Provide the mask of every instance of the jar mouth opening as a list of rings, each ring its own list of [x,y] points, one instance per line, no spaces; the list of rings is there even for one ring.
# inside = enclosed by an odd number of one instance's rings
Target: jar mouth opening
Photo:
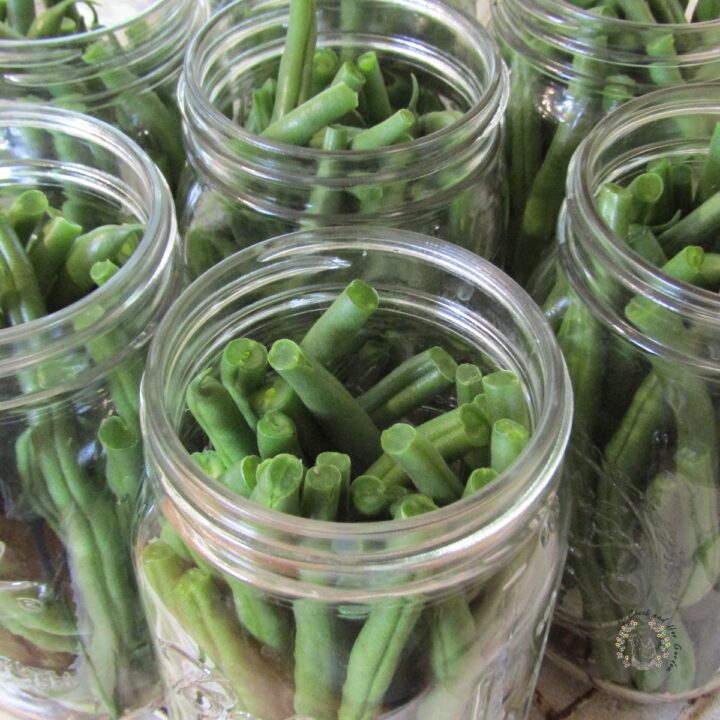
[[[194,282],[178,299],[161,324],[151,346],[141,392],[141,418],[151,462],[159,467],[163,489],[190,517],[207,516],[229,542],[256,528],[271,528],[275,532],[310,539],[359,541],[367,539],[400,538],[414,531],[452,523],[457,527],[446,548],[465,546],[471,534],[474,542],[489,542],[502,535],[549,490],[569,436],[571,417],[571,390],[560,351],[542,313],[520,289],[498,269],[464,249],[408,231],[348,226],[298,232],[267,240],[227,258]],[[317,260],[315,253],[322,253],[323,269],[331,269],[342,260],[331,253],[356,249],[359,242],[364,253],[385,252],[400,255],[404,260],[430,263],[474,287],[492,291],[532,333],[545,375],[540,379],[542,398],[531,440],[517,461],[484,491],[414,519],[343,523],[312,520],[269,510],[238,496],[203,473],[181,441],[167,405],[170,376],[178,374],[179,334],[199,328],[207,311],[232,297],[236,302],[242,291],[234,287],[206,294],[205,287],[220,287],[222,277],[230,283],[247,263],[270,264],[259,272],[272,272],[272,262],[296,259]],[[263,274],[253,273],[256,277],[244,276],[247,282],[262,284]],[[428,539],[425,552],[432,552],[439,538]],[[396,551],[418,555],[417,546]],[[312,546],[305,552],[315,556]]]
[[[596,300],[590,286],[593,270],[579,268],[579,253],[591,254],[594,262],[630,294],[649,298],[679,316],[691,315],[706,334],[720,338],[720,296],[710,290],[673,278],[645,260],[605,224],[596,202],[597,192],[604,181],[613,181],[634,162],[642,169],[649,160],[659,156],[676,141],[678,147],[692,154],[706,150],[710,137],[683,139],[679,130],[662,140],[655,138],[649,126],[683,118],[710,116],[720,119],[720,96],[715,85],[708,83],[661,90],[631,100],[612,114],[602,119],[580,145],[568,169],[567,196],[558,225],[560,247],[564,265],[584,294],[584,300],[610,318],[614,325],[635,343],[656,352],[675,351],[668,343],[644,334],[606,305],[608,300]],[[715,371],[716,362],[702,361],[709,371]],[[640,133],[645,133],[639,146],[631,144]],[[611,164],[605,154],[614,150]],[[686,353],[688,348],[675,348],[677,352]],[[693,362],[701,360],[693,356]]]
[[[82,45],[101,39],[105,36],[113,35],[122,32],[135,23],[141,22],[166,5],[171,6],[176,0],[147,0],[146,5],[139,11],[128,17],[90,31],[49,38],[27,39],[8,39],[4,38],[0,40],[0,48],[12,51],[36,51],[46,49],[64,49],[69,46]]]
[[[613,72],[621,74],[627,67],[644,68],[655,65],[661,68],[681,68],[691,70],[720,62],[720,20],[686,23],[660,23],[652,24],[618,18],[599,16],[571,4],[565,0],[529,0],[521,3],[516,0],[503,0],[494,5],[495,23],[499,36],[537,68],[566,83],[579,77],[591,84],[593,88],[602,89],[605,84],[605,76]],[[672,54],[649,56],[646,47],[653,40],[660,41],[664,36],[677,40]],[[579,56],[590,58],[603,65],[603,77],[599,79],[575,66],[572,59]],[[648,81],[630,86],[634,95],[651,92],[659,86]],[[550,47],[550,51],[538,49],[531,41],[536,39]],[[629,38],[636,41],[636,46],[624,42]],[[604,46],[597,43],[598,35],[604,39]]]
[[[245,0],[236,0],[207,21],[192,41],[186,55],[178,90],[179,104],[191,131],[197,124],[203,133],[220,134],[225,141],[241,141],[248,149],[279,156],[291,156],[299,160],[315,160],[325,158],[363,162],[390,155],[406,153],[408,149],[427,152],[443,144],[447,137],[457,133],[480,132],[483,137],[488,136],[502,121],[509,93],[505,76],[506,71],[497,46],[484,28],[463,13],[449,6],[433,6],[425,0],[396,0],[394,6],[404,6],[420,14],[441,18],[452,31],[472,43],[477,51],[482,53],[488,85],[457,121],[429,135],[412,141],[378,149],[334,151],[295,145],[268,139],[246,130],[218,109],[211,97],[216,88],[207,86],[205,80],[206,67],[219,43],[253,28],[257,18],[246,20],[234,27],[231,34],[226,33],[215,37],[218,28]],[[285,18],[288,12],[274,3],[269,5],[263,16],[275,15],[278,20]],[[321,32],[318,36],[318,47],[322,46],[324,40]],[[327,45],[334,45],[330,38]]]
[[[127,261],[114,276],[78,301],[38,319],[0,330],[0,348],[26,342],[34,336],[43,335],[44,346],[31,361],[36,362],[42,355],[55,353],[60,346],[81,344],[88,338],[118,322],[118,311],[123,314],[133,312],[134,303],[147,282],[152,278],[163,259],[172,249],[156,240],[161,237],[172,237],[174,227],[174,212],[169,188],[159,171],[142,150],[129,138],[107,123],[77,112],[38,103],[24,103],[12,101],[0,101],[0,130],[8,128],[29,128],[77,137],[110,153],[122,163],[123,169],[142,185],[142,194],[133,192],[134,199],[145,203],[144,207],[137,206],[138,211],[146,210],[146,217],[137,217],[145,223],[142,237]],[[117,310],[106,312],[98,322],[79,330],[70,337],[58,330],[87,315],[88,311],[98,304]],[[16,359],[0,360],[0,374],[11,370],[19,364]],[[23,163],[22,159],[10,159],[10,164]],[[121,187],[124,181],[118,177],[116,189]],[[126,306],[118,307],[124,299]]]

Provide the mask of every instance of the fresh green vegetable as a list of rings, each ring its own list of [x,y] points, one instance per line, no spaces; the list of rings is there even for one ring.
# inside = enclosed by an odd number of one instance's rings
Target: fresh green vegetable
[[[16,522],[36,529],[28,544],[40,557],[40,576],[32,563],[15,568],[2,577],[20,586],[48,588],[33,601],[24,590],[17,600],[3,592],[5,606],[0,613],[0,629],[27,649],[18,662],[48,667],[56,672],[78,672],[105,714],[117,716],[128,702],[127,676],[138,671],[148,675],[148,640],[132,574],[131,532],[133,512],[143,473],[137,406],[139,376],[134,358],[121,360],[102,378],[103,410],[94,416],[67,401],[53,404],[35,402],[8,427],[15,450],[16,481],[10,466],[2,485],[3,501],[0,505],[0,541],[8,554],[20,552],[14,537],[4,532]],[[99,246],[91,238],[113,239],[100,254],[116,257],[130,236],[137,237],[143,226],[128,224],[83,229],[52,206],[61,196],[58,190],[6,186],[0,217],[0,311],[6,327],[46,318],[48,313],[92,292],[98,286],[89,273]],[[20,372],[19,381],[23,394],[41,393],[76,375],[63,358]],[[101,365],[119,357],[124,340],[114,331],[88,340],[84,358],[77,356],[72,362]],[[103,317],[105,310],[96,304],[74,321],[79,332]],[[0,653],[13,660],[15,652],[3,642]],[[72,281],[73,293],[65,292]],[[128,255],[117,257],[122,264]]]
[[[357,358],[381,357],[361,352],[375,332],[376,312],[382,312],[382,294],[357,279],[338,293],[300,339],[276,338],[266,355],[260,342],[247,337],[227,342],[217,363],[223,381],[242,398],[238,403],[217,379],[214,364],[188,383],[187,402],[191,420],[187,438],[201,467],[238,496],[238,502],[301,517],[311,522],[406,521],[436,510],[492,483],[511,463],[530,437],[530,411],[521,381],[511,372],[469,362],[459,363],[440,345],[413,354],[407,345],[381,373],[370,373]],[[324,720],[369,720],[394,707],[395,684],[409,684],[402,703],[423,689],[412,682],[412,663],[419,659],[432,675],[432,684],[452,683],[466,668],[478,629],[473,613],[483,595],[457,593],[451,598],[390,597],[348,608],[314,598],[313,583],[333,584],[322,568],[308,563],[299,576],[307,591],[287,608],[284,601],[224,572],[217,572],[195,551],[177,553],[178,541],[166,528],[175,556],[163,547],[163,537],[148,544],[142,562],[151,564],[148,578],[160,600],[198,646],[201,655],[221,672],[239,703],[247,706],[249,668],[231,665],[253,663],[246,636],[256,640],[271,677],[284,672],[283,691],[292,686],[294,713]],[[239,405],[248,406],[256,418],[257,455],[252,444],[242,449],[246,431]],[[469,472],[465,458],[472,450],[483,450],[492,466]],[[167,588],[157,589],[153,579],[168,561]],[[309,443],[301,431],[301,422],[314,423]],[[319,442],[329,449],[314,454],[311,444]],[[306,414],[289,416],[298,402]],[[219,611],[218,624],[203,615]],[[159,569],[154,555],[162,555]]]
[[[601,280],[596,290],[602,302],[614,302],[621,311],[621,319],[636,335],[602,324],[593,306],[558,281],[551,293],[562,292],[569,299],[557,333],[572,380],[576,403],[574,432],[567,463],[568,479],[577,495],[571,526],[571,548],[566,586],[578,587],[574,602],[580,603],[587,641],[582,647],[600,678],[646,693],[688,693],[707,683],[716,668],[703,668],[698,660],[711,650],[703,625],[693,626],[697,616],[711,623],[720,615],[716,592],[720,576],[720,498],[717,412],[718,392],[705,367],[677,357],[680,350],[691,354],[704,341],[696,315],[684,312],[650,293],[624,292]],[[716,128],[704,157],[660,156],[596,188],[596,209],[618,245],[624,241],[667,283],[719,291],[718,248]],[[609,623],[643,613],[655,615],[672,636],[672,653],[659,659],[661,667],[644,668],[618,657],[605,635]],[[653,344],[668,346],[671,350],[653,350]]]
[[[501,0],[496,9],[497,34],[506,42],[504,49],[511,69],[511,92],[507,115],[511,218],[511,238],[513,245],[509,260],[510,273],[523,284],[528,282],[542,257],[551,249],[564,192],[567,169],[574,150],[600,119],[634,96],[651,91],[654,87],[683,86],[700,78],[716,80],[720,75],[720,65],[711,58],[699,68],[685,59],[696,47],[689,22],[720,18],[716,8],[709,10],[710,3],[701,3],[694,17],[686,17],[684,4],[676,0],[616,0],[612,2],[572,0],[577,9],[565,28],[551,31],[573,38],[574,42],[552,47],[530,34],[522,38],[514,25],[514,4]],[[696,137],[695,122],[679,119],[679,126],[688,137]],[[553,102],[547,101],[550,88],[553,94]],[[643,215],[643,207],[635,205],[637,212]],[[630,222],[645,222],[642,218]]]

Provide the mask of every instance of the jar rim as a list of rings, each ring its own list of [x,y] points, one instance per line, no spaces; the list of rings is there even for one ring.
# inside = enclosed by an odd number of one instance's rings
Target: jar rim
[[[499,37],[520,53],[536,67],[565,82],[579,76],[598,85],[598,80],[574,66],[564,55],[587,56],[620,72],[626,66],[639,66],[654,64],[691,68],[720,62],[720,19],[688,23],[662,23],[652,24],[618,18],[600,16],[573,5],[566,0],[494,0],[492,7],[493,24]],[[650,57],[644,48],[650,38],[660,38],[666,35],[683,38],[683,47],[673,55]],[[601,30],[607,30],[607,36],[622,38],[629,32],[643,40],[640,49],[631,49],[620,43],[609,42],[604,49],[592,41]],[[553,49],[551,53],[541,51],[534,47],[531,38],[540,40]],[[581,29],[589,27],[594,30],[585,43]],[[647,92],[646,88],[638,87],[636,94]],[[562,53],[563,57],[555,57],[552,53]],[[707,38],[707,42],[699,43],[700,38]]]
[[[213,47],[213,34],[217,26],[246,1],[235,0],[209,18],[195,36],[188,47],[178,87],[179,104],[187,124],[193,128],[196,120],[203,125],[203,131],[220,134],[224,139],[239,139],[250,148],[280,155],[289,155],[300,160],[316,160],[320,158],[356,159],[360,162],[395,153],[401,153],[408,148],[424,152],[439,145],[450,134],[480,128],[484,137],[502,122],[509,95],[505,67],[498,48],[489,32],[465,13],[451,6],[424,0],[396,0],[394,4],[443,15],[464,38],[475,38],[474,48],[482,52],[488,71],[489,86],[485,88],[480,100],[474,104],[454,123],[423,138],[385,148],[362,150],[333,151],[294,145],[264,138],[248,131],[221,112],[209,99],[202,82],[202,58],[206,51]],[[250,19],[233,28],[234,33],[253,23]],[[287,15],[284,8],[268,6],[267,12],[280,11]]]
[[[120,159],[144,185],[142,197],[147,203],[147,217],[139,244],[128,260],[113,277],[76,302],[40,318],[7,328],[0,329],[0,349],[28,341],[32,337],[43,334],[45,345],[29,360],[33,363],[69,344],[75,345],[82,344],[91,336],[110,328],[118,322],[118,314],[127,315],[134,313],[144,297],[143,291],[173,250],[171,239],[176,235],[176,224],[171,194],[166,182],[157,167],[137,144],[123,133],[107,123],[91,116],[45,104],[0,100],[0,129],[18,126],[68,134],[99,145]],[[70,337],[57,331],[83,316],[97,303],[110,310],[97,322],[79,330]],[[13,371],[24,359],[8,356],[5,360],[0,352],[0,374]],[[157,238],[168,238],[167,242],[158,242]]]
[[[16,39],[8,38],[0,38],[0,47],[15,52],[27,50],[60,49],[95,41],[106,35],[110,35],[123,31],[133,24],[143,20],[165,6],[172,7],[177,0],[152,0],[139,12],[123,20],[85,32],[49,38],[40,38],[36,39],[20,38]],[[196,3],[203,0],[195,0]]]
[[[613,113],[601,119],[579,146],[569,165],[567,181],[567,195],[558,225],[562,260],[582,288],[587,284],[583,273],[573,271],[575,256],[573,249],[575,245],[590,249],[595,257],[626,289],[635,294],[652,298],[677,313],[690,312],[720,338],[720,296],[712,291],[672,278],[634,252],[624,239],[614,233],[603,220],[595,200],[601,177],[593,172],[601,164],[600,157],[604,149],[650,122],[657,122],[695,113],[712,113],[720,119],[720,94],[715,83],[705,83],[676,88],[665,88],[628,101]],[[623,331],[639,344],[656,348],[665,346],[641,333],[629,323],[622,321]],[[585,299],[592,303],[589,291],[584,293]],[[634,155],[643,156],[643,150],[641,146]]]
[[[572,411],[572,393],[561,351],[541,311],[518,285],[493,265],[463,248],[409,231],[370,227],[347,226],[301,231],[264,241],[227,258],[193,282],[168,311],[151,344],[141,391],[141,418],[150,467],[159,468],[159,482],[174,508],[194,519],[190,526],[196,529],[198,516],[212,519],[212,531],[221,533],[231,543],[255,526],[307,539],[360,541],[365,539],[396,538],[418,530],[453,522],[454,534],[443,536],[443,551],[451,554],[466,549],[469,537],[475,545],[489,546],[509,533],[551,489],[569,437]],[[313,520],[271,511],[240,497],[205,475],[182,444],[167,408],[168,379],[178,360],[179,334],[200,327],[200,318],[208,308],[218,308],[220,293],[237,301],[240,290],[226,283],[259,283],[263,280],[240,275],[240,267],[249,262],[266,263],[289,258],[312,259],[314,251],[328,253],[358,249],[360,245],[364,252],[381,251],[430,264],[440,270],[447,271],[472,287],[488,290],[510,310],[515,320],[521,319],[532,330],[534,347],[544,373],[541,378],[543,401],[529,444],[514,464],[484,491],[424,515],[413,519],[344,523]],[[405,550],[406,556],[432,555],[440,540],[433,536],[422,549]],[[329,269],[340,260],[332,255],[327,261]],[[312,555],[315,549],[302,547],[305,554]],[[208,295],[207,287],[222,287]],[[372,561],[381,562],[381,558],[373,554]]]

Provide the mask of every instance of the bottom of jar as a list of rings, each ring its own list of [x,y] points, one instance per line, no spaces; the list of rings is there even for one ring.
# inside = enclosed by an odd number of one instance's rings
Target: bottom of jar
[[[618,685],[595,676],[553,650],[552,641],[549,639],[544,656],[557,667],[572,678],[589,683],[595,687],[616,697],[636,703],[649,705],[653,704],[657,705],[689,701],[710,693],[720,690],[720,677],[716,677],[713,681],[700,688],[680,694],[658,693],[651,694]]]
[[[51,698],[44,694],[13,685],[2,673],[0,677],[0,687],[2,687],[2,698],[0,698],[0,718],[12,718],[18,720],[37,720],[41,715],[44,720],[101,720],[112,716],[107,714],[98,713],[96,704],[89,699],[81,700],[70,696]],[[145,693],[143,697],[139,698],[137,707],[124,712],[121,716],[124,720],[168,720],[168,715],[163,706],[163,698],[158,688],[154,688]]]

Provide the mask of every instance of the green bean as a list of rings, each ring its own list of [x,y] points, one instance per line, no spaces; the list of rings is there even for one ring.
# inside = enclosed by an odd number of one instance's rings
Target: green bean
[[[255,453],[257,448],[254,435],[243,418],[225,387],[208,374],[202,374],[191,382],[187,390],[186,397],[188,407],[193,416],[205,432],[226,466],[229,467],[246,455]]]
[[[221,483],[234,492],[245,498],[249,498],[257,483],[257,470],[262,459],[257,455],[247,455],[239,461],[232,465],[221,473],[218,479]]]
[[[656,173],[647,172],[639,175],[633,179],[627,189],[631,193],[633,201],[633,205],[631,209],[631,222],[646,222],[651,215],[655,205],[660,201],[663,196],[664,190],[664,182],[662,176]],[[623,234],[627,235],[627,231]]]
[[[300,348],[323,366],[327,368],[334,362],[352,352],[356,349],[361,339],[359,335],[360,330],[378,307],[379,299],[377,292],[359,278],[351,282],[333,301],[307,332],[300,343]]]
[[[109,259],[96,262],[90,267],[90,276],[92,280],[97,286],[101,286],[117,274],[120,269],[118,265]]]
[[[428,496],[439,504],[446,504],[459,498],[464,490],[462,484],[443,458],[440,452],[422,432],[408,424],[398,423],[383,431],[381,439],[382,448],[406,473],[420,492]]]
[[[366,81],[363,91],[368,117],[372,124],[380,123],[390,117],[392,113],[392,108],[390,104],[385,83],[375,51],[369,51],[358,56],[357,66],[365,77]]]
[[[129,497],[134,497],[138,492],[143,473],[143,460],[140,439],[121,417],[115,415],[102,420],[98,432],[98,437],[106,455],[106,481],[110,489],[118,498]]]
[[[258,717],[289,717],[292,713],[292,702],[283,689],[285,684],[279,672],[269,660],[256,650],[242,631],[236,619],[225,603],[217,580],[208,573],[197,568],[190,568],[172,587],[173,596],[169,608],[173,608],[185,630],[225,676],[237,700],[236,710]]]
[[[291,0],[289,6],[288,30],[278,72],[277,85],[272,116],[273,123],[291,112],[298,105],[307,65],[312,68],[316,22],[316,0]]]
[[[457,405],[460,406],[466,403],[472,402],[475,397],[483,392],[483,386],[482,382],[483,378],[482,372],[478,366],[470,363],[464,363],[457,366],[455,377]]]
[[[153,540],[142,551],[143,574],[149,585],[157,595],[165,607],[174,613],[174,587],[189,567],[187,560],[181,554],[177,553],[173,546],[162,540]],[[164,526],[171,529],[170,525]]]
[[[406,519],[418,516],[435,509],[439,509],[430,497],[417,493],[410,493],[403,496],[393,503],[390,509],[391,514],[394,519]]]
[[[350,145],[351,149],[357,151],[370,150],[388,146],[403,140],[405,135],[415,127],[416,120],[414,114],[406,109],[401,109],[384,120],[361,132],[352,139]]]
[[[501,370],[488,374],[482,378],[486,416],[491,425],[497,421],[504,418],[513,420],[530,429],[529,410],[523,388],[517,375],[510,371]]]
[[[322,185],[322,179],[334,176],[337,165],[337,160],[333,158],[325,158],[319,161],[317,173],[318,183],[313,186],[306,208],[311,217],[303,222],[303,226],[312,227],[322,224],[322,220],[316,218],[313,216],[324,216],[336,214],[340,209],[342,192],[338,189]],[[348,140],[348,128],[334,125],[328,127],[321,131],[322,137],[321,149],[334,152],[347,149]],[[315,135],[308,144],[312,147]]]
[[[35,7],[34,0],[7,0],[6,4],[7,12],[7,19],[12,29],[21,35],[26,36],[31,25],[35,17]]]
[[[311,599],[299,599],[292,605],[295,621],[295,660],[294,679],[295,683],[294,710],[297,715],[311,717],[315,720],[336,720],[338,709],[338,701],[333,682],[340,659],[335,652],[341,632],[340,624],[333,611],[319,601]]]
[[[418,426],[417,430],[427,437],[446,461],[453,461],[476,449],[488,445],[490,441],[490,427],[484,412],[480,408],[476,397],[476,401],[440,415]],[[376,475],[384,482],[387,488],[408,483],[408,479],[404,469],[385,453],[380,457],[367,469],[367,473]]]
[[[47,196],[42,191],[35,189],[30,189],[19,194],[4,212],[22,244],[26,245],[40,221],[45,217],[49,207]]]
[[[462,497],[466,497],[477,492],[485,487],[495,480],[498,476],[498,471],[492,468],[486,467],[478,467],[472,471],[466,482],[465,488]]]
[[[307,144],[315,133],[332,123],[337,121],[357,106],[358,99],[357,94],[344,83],[338,83],[327,88],[317,95],[309,99],[273,122],[261,133],[262,137],[273,140],[301,146]]]
[[[227,389],[251,430],[256,430],[257,418],[251,406],[251,395],[264,381],[267,370],[267,350],[262,344],[249,338],[242,338],[231,341],[224,347],[220,364],[220,375],[223,386]]]
[[[301,460],[292,454],[279,454],[272,458],[262,461],[257,469],[257,483],[250,496],[251,500],[268,508],[295,515],[299,515],[300,505],[300,493],[304,472]]]
[[[320,464],[307,470],[302,489],[300,511],[302,516],[317,520],[336,520],[343,488],[343,479],[339,469],[329,464]]]
[[[453,385],[457,366],[453,358],[442,348],[438,346],[422,352],[405,361],[371,388],[357,398],[357,402],[370,416],[377,426],[386,426]]]
[[[123,224],[121,225],[103,225],[76,237],[71,247],[64,265],[60,272],[52,294],[53,306],[57,308],[70,304],[92,290],[94,286],[90,273],[91,266],[96,262],[107,259],[113,259],[120,255],[128,242],[136,242],[138,233],[144,229],[142,224]]]
[[[698,0],[695,10],[695,20],[702,22],[717,20],[720,16],[720,0]]]
[[[33,267],[39,287],[43,289],[46,299],[60,270],[63,266],[70,250],[75,240],[82,232],[81,226],[59,216],[51,219],[45,224],[36,239],[27,246],[28,257]]]
[[[339,451],[346,452],[359,467],[367,467],[373,459],[380,454],[379,432],[368,415],[339,381],[295,343],[286,339],[275,341],[268,355],[269,363],[293,389]]]
[[[388,485],[379,477],[369,474],[358,475],[352,482],[350,488],[353,509],[361,516],[370,517],[377,517],[392,505],[394,496],[390,493],[395,489]]]
[[[88,3],[88,0],[61,0],[58,3],[46,9],[35,17],[27,30],[26,34],[29,39],[46,38],[54,37],[61,34],[61,23],[68,9],[73,6],[77,2],[83,2]]]
[[[329,465],[338,469],[341,477],[341,494],[339,502],[339,511],[341,515],[349,509],[350,496],[351,459],[347,454],[330,451],[326,451],[317,455],[315,460],[316,466]]]
[[[191,457],[202,469],[205,474],[214,479],[219,479],[226,470],[226,466],[219,454],[213,450],[205,450],[192,453]]]
[[[266,459],[282,453],[288,453],[301,456],[302,454],[295,425],[291,419],[286,415],[277,411],[273,411],[262,416],[257,424],[257,446],[261,458]]]
[[[500,419],[493,424],[492,429],[490,446],[491,458],[491,467],[499,473],[508,468],[517,458],[529,441],[529,432],[525,426],[511,419]]]
[[[316,95],[331,83],[340,65],[340,61],[336,52],[330,48],[325,47],[316,49],[313,56],[313,63],[312,67],[313,71],[311,91],[311,95]]]
[[[365,77],[356,64],[350,61],[344,61],[338,69],[331,82],[332,85],[344,83],[356,93],[360,93],[364,86],[366,81]]]
[[[649,0],[653,15],[658,22],[672,24],[684,24],[686,20],[682,5],[678,0]]]
[[[720,191],[720,121],[715,126],[711,137],[707,154],[703,163],[697,194],[700,202],[704,202]]]
[[[13,291],[9,297],[3,298],[3,307],[12,324],[19,324],[39,318],[46,314],[45,304],[31,264],[21,243],[6,217],[0,213],[0,261],[3,265],[0,269],[11,284]]]
[[[383,698],[399,663],[402,652],[422,612],[422,603],[415,599],[400,599],[388,598],[377,602],[372,608],[352,648],[348,662],[346,678],[343,685],[341,702],[338,712],[338,720],[367,720],[378,715]]]
[[[253,89],[251,96],[251,109],[245,124],[245,128],[249,131],[258,134],[262,133],[272,121],[272,112],[274,103],[275,91],[275,80],[269,79],[259,88]]]
[[[640,225],[634,224],[629,227],[627,238],[628,246],[649,263],[658,267],[664,265],[667,261],[667,257],[651,229],[645,225]]]

